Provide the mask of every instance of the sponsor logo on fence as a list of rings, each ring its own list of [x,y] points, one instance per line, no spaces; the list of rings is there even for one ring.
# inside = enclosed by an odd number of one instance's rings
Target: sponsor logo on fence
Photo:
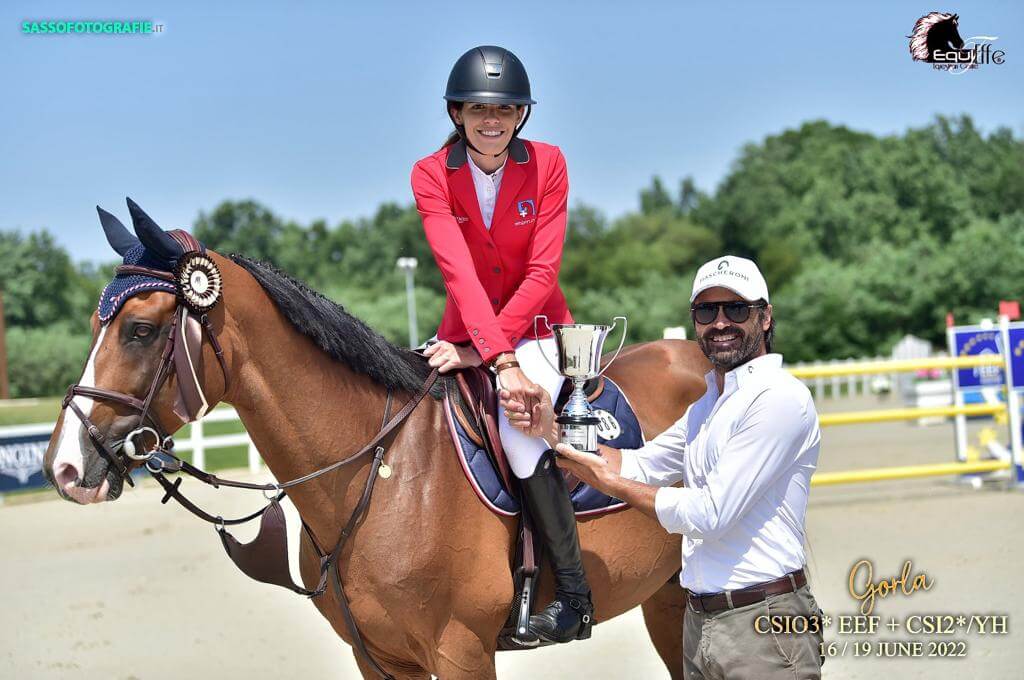
[[[42,435],[31,435],[6,438],[0,441],[0,491],[14,489],[24,486],[44,483],[41,476],[43,458],[49,441],[49,434]],[[17,485],[10,479],[4,477],[17,479]]]

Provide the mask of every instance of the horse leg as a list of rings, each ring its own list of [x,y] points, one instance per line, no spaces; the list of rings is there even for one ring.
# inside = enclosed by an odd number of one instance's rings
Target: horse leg
[[[447,624],[438,645],[436,667],[436,675],[441,680],[497,680],[494,656],[496,648],[496,640],[486,645],[475,632],[459,621],[452,619]]]
[[[650,638],[673,680],[681,680],[683,676],[683,619],[686,607],[684,590],[680,586],[677,575],[673,577],[641,605],[644,619]]]
[[[429,672],[417,666],[409,665],[400,665],[383,661],[378,657],[374,657],[381,669],[397,680],[431,680],[432,676]],[[364,680],[381,680],[381,676],[376,671],[354,648],[353,654],[360,672]]]

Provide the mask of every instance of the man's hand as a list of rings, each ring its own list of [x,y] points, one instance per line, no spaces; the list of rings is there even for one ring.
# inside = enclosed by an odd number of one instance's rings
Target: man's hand
[[[621,500],[658,522],[655,506],[655,499],[659,488],[623,478],[619,473],[621,466],[621,451],[612,448],[600,446],[601,456],[579,451],[568,445],[560,443],[556,447],[557,454],[556,463],[573,474],[583,482],[610,496]]]
[[[612,486],[616,481],[621,479],[617,472],[613,470],[606,459],[599,455],[582,452],[567,444],[559,443],[555,448],[559,456],[555,459],[558,466],[567,470],[585,483],[606,494],[613,495]]]

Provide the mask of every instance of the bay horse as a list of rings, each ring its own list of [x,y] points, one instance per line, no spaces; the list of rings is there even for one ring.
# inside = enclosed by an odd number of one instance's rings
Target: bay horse
[[[421,400],[398,431],[385,454],[390,474],[378,481],[364,519],[339,556],[336,569],[343,575],[353,616],[372,659],[393,678],[461,680],[495,678],[496,642],[513,600],[512,556],[517,532],[516,519],[494,515],[479,501],[461,469],[436,390]],[[391,394],[397,407],[421,388],[430,369],[418,354],[396,347],[338,305],[266,264],[205,251],[222,276],[222,299],[209,313],[209,329],[220,347],[204,341],[195,376],[211,406],[222,401],[232,405],[277,480],[294,479],[345,457],[376,435]],[[104,323],[97,312],[92,317],[93,340],[80,385],[94,387],[91,398],[80,393],[71,400],[82,413],[61,411],[44,460],[44,470],[62,497],[83,504],[117,499],[125,478],[101,455],[81,416],[108,444],[123,446],[127,433],[140,426],[139,412],[101,396],[105,389],[144,399],[160,363],[160,349],[173,324],[178,302],[175,293],[157,288],[127,296]],[[580,520],[579,535],[599,623],[640,605],[651,640],[673,679],[682,677],[683,592],[676,577],[680,567],[680,539],[634,509]],[[666,429],[704,392],[707,361],[694,342],[658,341],[626,347],[608,373],[629,397],[648,439]],[[359,502],[372,460],[366,458],[289,490],[293,503],[319,545],[330,545]],[[164,232],[129,199],[136,236],[107,230],[108,241],[121,253],[140,245],[149,252],[167,249],[171,232]],[[179,376],[172,373],[152,397],[151,415],[170,434],[184,424],[174,405]],[[311,600],[341,638],[353,645],[336,593],[329,590]],[[308,534],[300,541],[300,573],[304,584],[316,583],[320,560]],[[547,602],[554,596],[550,570],[544,570],[536,603]],[[355,653],[363,677],[378,677],[375,668]]]

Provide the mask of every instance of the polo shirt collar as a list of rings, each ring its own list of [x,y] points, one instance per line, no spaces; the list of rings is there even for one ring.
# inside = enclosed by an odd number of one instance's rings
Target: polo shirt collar
[[[460,139],[449,147],[448,153],[446,159],[446,167],[452,170],[456,170],[465,165],[468,157],[467,148],[464,140]],[[518,164],[523,164],[529,162],[530,158],[528,149],[519,137],[515,137],[509,145],[509,156]]]

